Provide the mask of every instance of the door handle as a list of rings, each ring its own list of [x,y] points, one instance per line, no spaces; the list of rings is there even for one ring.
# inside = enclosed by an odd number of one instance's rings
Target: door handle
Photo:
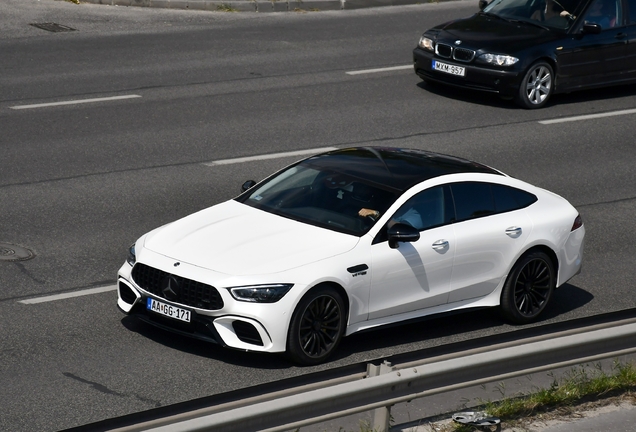
[[[510,237],[515,238],[519,237],[522,233],[522,228],[518,227],[510,227],[506,229],[505,233]]]
[[[432,244],[432,248],[437,251],[440,250],[448,249],[449,245],[449,243],[447,240],[443,239],[437,241]]]

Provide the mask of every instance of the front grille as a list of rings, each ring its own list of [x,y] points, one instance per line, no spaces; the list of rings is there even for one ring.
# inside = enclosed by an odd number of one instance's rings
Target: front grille
[[[439,56],[447,58],[451,58],[453,50],[453,47],[449,45],[443,44],[439,44],[439,42],[436,46],[435,51]]]
[[[471,62],[475,55],[475,51],[463,48],[456,48],[454,49],[453,58],[456,60],[466,62]]]
[[[196,281],[171,274],[137,262],[132,271],[132,278],[138,286],[156,296],[167,300],[185,305],[207,310],[217,310],[223,308],[224,304],[222,299],[217,289],[212,286]]]
[[[468,62],[472,61],[475,55],[475,51],[468,49],[464,48],[454,47],[450,45],[438,43],[436,44],[435,51],[438,56],[446,58],[451,58],[458,61],[464,62]]]

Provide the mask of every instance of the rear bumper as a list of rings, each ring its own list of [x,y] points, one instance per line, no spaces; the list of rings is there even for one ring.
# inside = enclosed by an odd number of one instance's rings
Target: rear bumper
[[[504,96],[513,96],[517,94],[522,77],[521,71],[499,70],[486,68],[442,58],[436,58],[434,53],[425,50],[418,47],[413,50],[413,58],[415,73],[424,80],[437,82],[453,86],[498,94]],[[432,66],[432,60],[437,60],[444,63],[465,68],[465,76],[457,76],[434,70]]]
[[[585,238],[585,227],[584,225],[576,230],[571,232],[566,241],[559,259],[559,271],[557,283],[558,287],[564,284],[572,278],[580,273],[582,268]]]

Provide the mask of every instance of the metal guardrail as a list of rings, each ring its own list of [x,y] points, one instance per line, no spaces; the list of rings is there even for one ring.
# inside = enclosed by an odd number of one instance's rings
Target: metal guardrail
[[[367,374],[352,381],[344,379],[282,393],[277,393],[198,410],[114,430],[118,432],[150,431],[155,432],[193,432],[212,431],[217,432],[258,431],[267,432],[286,431],[361,412],[376,410],[374,429],[379,431],[388,430],[389,406],[427,396],[495,381],[636,352],[636,318],[563,332],[558,334],[505,343],[421,361],[392,366],[386,362],[380,366],[368,365]]]

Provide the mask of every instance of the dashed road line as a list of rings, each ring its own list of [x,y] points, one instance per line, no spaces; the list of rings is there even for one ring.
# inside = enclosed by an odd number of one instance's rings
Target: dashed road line
[[[591,119],[601,118],[608,117],[632,114],[636,114],[636,109],[628,109],[630,110],[625,110],[603,113],[586,115],[570,117],[558,119],[548,120],[539,121],[539,123],[545,125],[563,123],[568,122],[581,121]]]
[[[38,104],[24,105],[20,105],[9,107],[10,109],[17,110],[32,109],[46,107],[69,105],[90,103],[103,102],[118,100],[137,98],[141,98],[143,96],[139,95],[131,94],[133,95],[126,95],[109,97],[88,99],[72,100],[56,102]]]
[[[333,147],[326,147],[324,148],[320,148],[286,152],[253,156],[220,160],[203,163],[206,166],[213,166],[237,164],[242,163],[256,161],[289,157],[310,155],[328,151],[336,150],[339,148]]]
[[[65,299],[89,295],[112,291],[115,291],[118,287],[114,285],[88,289],[72,292],[48,296],[40,297],[24,300],[18,301],[18,303],[27,304],[35,304],[48,302]]]
[[[405,66],[400,66],[381,68],[362,70],[345,72],[346,74],[351,75],[355,75],[375,73],[400,70],[413,69],[413,65],[403,65]]]

